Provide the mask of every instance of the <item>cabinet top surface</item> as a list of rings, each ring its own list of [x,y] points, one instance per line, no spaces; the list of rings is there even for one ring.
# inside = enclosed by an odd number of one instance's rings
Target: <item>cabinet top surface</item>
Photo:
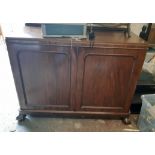
[[[4,36],[10,39],[17,39],[21,38],[28,39],[28,38],[35,39],[52,41],[60,41],[60,40],[70,44],[70,42],[75,43],[86,44],[90,43],[88,39],[84,39],[78,40],[71,38],[52,38],[44,39],[42,36],[42,32],[40,27],[34,27],[26,26],[23,24],[16,25],[16,24],[14,25],[2,25]],[[131,37],[129,38],[126,36],[125,36],[123,32],[95,32],[95,43],[100,44],[130,44],[140,46],[147,46],[147,43],[143,40],[131,32]]]

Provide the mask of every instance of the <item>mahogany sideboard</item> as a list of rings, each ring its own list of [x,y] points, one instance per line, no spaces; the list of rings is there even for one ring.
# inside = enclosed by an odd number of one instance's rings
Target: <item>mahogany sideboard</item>
[[[137,81],[140,75],[147,48],[147,44],[141,39],[132,33],[130,38],[124,36],[124,34],[120,32],[96,32],[96,39],[93,47],[90,47],[87,39],[78,40],[70,38],[42,38],[40,28],[25,28],[20,33],[16,33],[6,36],[6,42],[13,74],[15,83],[20,105],[20,109],[19,116],[16,118],[20,121],[24,120],[27,114],[55,114],[63,116],[73,116],[106,117],[106,116],[114,118],[115,117],[124,118],[125,122],[128,122],[129,111],[133,95],[136,87]]]

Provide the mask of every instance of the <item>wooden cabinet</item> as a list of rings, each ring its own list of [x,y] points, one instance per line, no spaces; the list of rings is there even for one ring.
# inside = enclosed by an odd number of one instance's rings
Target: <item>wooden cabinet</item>
[[[12,69],[16,86],[20,104],[20,113],[19,120],[25,116],[25,114],[32,114],[36,113],[43,114],[58,114],[62,115],[87,116],[112,116],[127,117],[129,114],[130,105],[141,70],[146,52],[147,45],[143,43],[129,43],[124,41],[123,43],[106,43],[105,38],[96,40],[95,46],[91,48],[88,41],[69,41],[49,39],[21,38],[7,38],[6,40]],[[111,38],[115,37],[111,31]]]

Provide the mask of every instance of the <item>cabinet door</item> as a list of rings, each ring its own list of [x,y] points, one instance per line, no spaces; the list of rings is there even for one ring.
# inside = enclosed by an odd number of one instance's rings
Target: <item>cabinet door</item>
[[[138,50],[126,49],[94,48],[80,48],[79,51],[78,61],[77,84],[77,101],[76,106],[77,110],[83,111],[110,112],[125,113],[129,112],[129,108],[131,103],[132,95],[133,95],[137,80],[140,73],[144,58],[145,52],[141,52],[141,56],[139,55],[140,51]]]
[[[11,64],[16,85],[17,90],[19,98],[21,109],[35,109],[68,110],[72,110],[73,106],[72,107],[73,99],[73,95],[74,89],[73,91],[74,84],[73,82],[74,78],[71,74],[71,60],[74,54],[69,47],[65,46],[48,45],[40,45],[41,43],[33,43],[33,41],[29,44],[22,41],[18,41],[18,43],[8,43],[8,49],[10,57]]]

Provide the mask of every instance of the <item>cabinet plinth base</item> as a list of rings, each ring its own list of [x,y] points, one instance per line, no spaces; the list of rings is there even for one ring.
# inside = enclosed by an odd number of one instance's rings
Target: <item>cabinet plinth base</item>
[[[93,118],[98,119],[112,119],[116,120],[114,119],[128,118],[129,114],[130,113],[124,113],[108,112],[98,112],[82,111],[63,111],[47,110],[33,110],[24,109],[20,110],[21,117],[19,114],[19,119],[24,117],[25,120],[26,115],[37,116],[46,117],[44,116],[49,117],[57,117],[62,118],[60,117],[71,118],[86,118],[95,119]],[[22,120],[23,122],[23,119]]]

